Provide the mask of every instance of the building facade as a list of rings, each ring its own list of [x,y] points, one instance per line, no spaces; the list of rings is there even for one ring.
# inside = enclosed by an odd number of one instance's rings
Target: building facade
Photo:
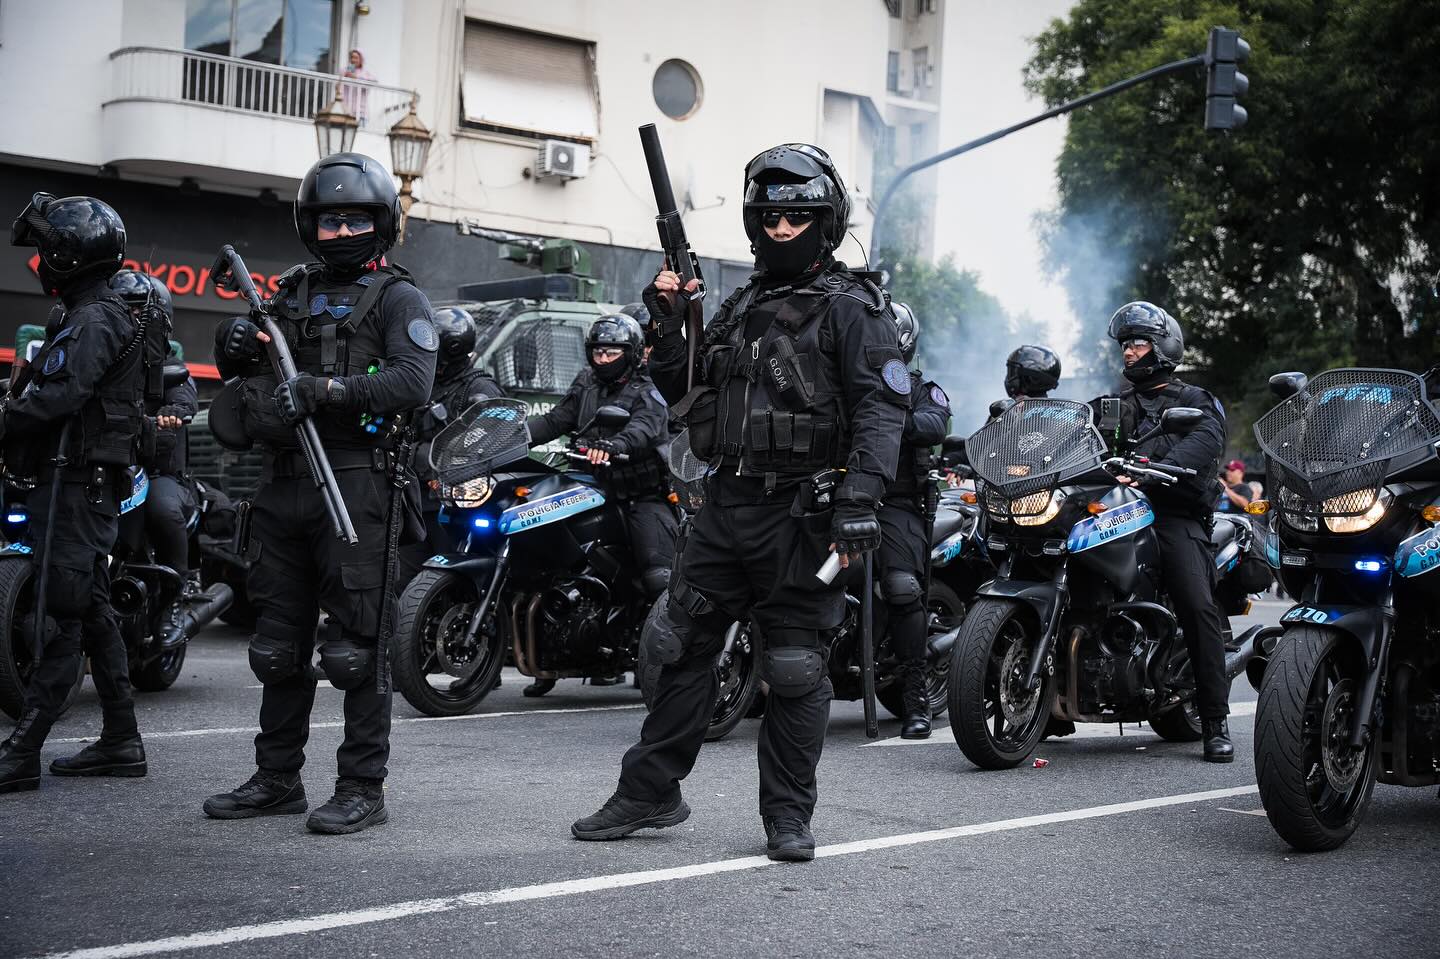
[[[738,0],[668,9],[643,0],[203,0],[6,0],[0,11],[0,210],[20,210],[32,192],[89,193],[111,201],[128,223],[131,264],[165,277],[176,297],[178,334],[191,362],[208,363],[212,322],[235,304],[208,284],[208,269],[221,243],[233,243],[266,281],[306,255],[291,230],[289,205],[300,178],[318,155],[313,115],[337,101],[359,123],[353,148],[390,165],[387,131],[412,107],[435,138],[416,190],[405,243],[393,256],[434,299],[449,299],[463,283],[518,274],[488,243],[456,235],[455,221],[468,218],[494,229],[582,242],[617,302],[631,301],[658,264],[654,202],[637,133],[640,124],[656,123],[688,232],[717,290],[742,280],[752,259],[740,220],[744,162],[767,145],[794,140],[817,142],[833,153],[852,194],[856,238],[840,256],[857,263],[868,241],[877,177],[933,147],[938,105],[942,0]],[[0,343],[10,343],[17,321],[43,322],[47,306],[20,251],[0,255]],[[355,77],[336,86],[353,49],[364,55]],[[907,226],[927,250],[932,230],[921,217]]]

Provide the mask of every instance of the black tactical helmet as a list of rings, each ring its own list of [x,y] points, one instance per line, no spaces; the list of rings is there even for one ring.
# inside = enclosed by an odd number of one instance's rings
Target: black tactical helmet
[[[1043,398],[1058,385],[1062,370],[1061,360],[1055,352],[1044,346],[1024,345],[1011,352],[1006,362],[1005,391],[1009,397]]]
[[[46,293],[59,293],[78,284],[106,279],[119,270],[123,262],[126,243],[126,231],[122,220],[113,208],[98,199],[82,196],[58,199],[47,193],[36,193],[29,204],[12,225],[11,244],[17,246],[35,246],[39,251],[38,274]]]
[[[601,316],[592,325],[587,333],[585,342],[586,358],[591,367],[599,371],[602,366],[594,361],[592,353],[593,348],[603,346],[623,348],[625,353],[621,360],[603,365],[604,372],[618,376],[638,366],[643,353],[644,334],[635,319],[623,313]]]
[[[649,309],[641,302],[624,305],[619,312],[633,318],[643,329],[649,325],[651,318]]]
[[[474,351],[477,338],[477,328],[473,316],[467,311],[457,307],[442,307],[434,310],[434,325],[439,337],[438,357],[442,364],[447,361],[468,357]]]
[[[390,173],[376,160],[357,153],[338,153],[322,159],[307,172],[298,190],[294,210],[294,221],[300,239],[310,252],[324,263],[325,257],[317,243],[316,216],[325,210],[358,209],[370,212],[375,219],[374,245],[360,265],[379,258],[397,239],[400,214],[398,194]],[[326,264],[341,269],[352,269],[358,264],[347,262]]]
[[[746,166],[744,189],[743,220],[747,235],[753,244],[760,231],[762,214],[767,209],[813,209],[818,213],[829,252],[839,247],[848,229],[850,198],[830,156],[823,149],[809,144],[790,143],[776,146],[754,157]]]
[[[1184,351],[1183,333],[1177,321],[1164,309],[1145,301],[1134,301],[1119,308],[1111,317],[1108,334],[1113,339],[1121,343],[1134,338],[1147,339],[1152,343],[1156,356],[1156,365],[1163,370],[1174,370],[1183,359]]]
[[[148,306],[159,309],[167,318],[173,319],[173,302],[167,284],[151,275],[129,270],[121,270],[110,278],[108,285],[125,303],[132,310],[144,308]]]
[[[900,350],[903,359],[907,366],[913,362],[918,346],[918,320],[908,304],[896,301],[890,304],[895,317]]]

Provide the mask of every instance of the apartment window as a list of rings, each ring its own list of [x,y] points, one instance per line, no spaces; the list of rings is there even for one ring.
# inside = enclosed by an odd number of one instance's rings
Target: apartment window
[[[886,88],[888,92],[899,92],[900,87],[899,83],[900,53],[897,51],[889,51],[887,62],[887,73]]]
[[[918,89],[930,86],[928,46],[915,48],[912,51],[912,63],[914,88]]]
[[[332,49],[336,23],[336,5],[334,0],[187,0],[184,41],[185,49],[324,73],[333,72]]]
[[[461,120],[466,126],[534,138],[552,137],[588,141],[598,138],[599,106],[594,43],[471,20],[466,22],[464,68],[461,84]]]

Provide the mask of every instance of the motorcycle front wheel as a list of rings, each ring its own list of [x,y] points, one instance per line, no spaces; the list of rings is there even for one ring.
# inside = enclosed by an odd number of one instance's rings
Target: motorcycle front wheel
[[[1266,669],[1256,712],[1255,767],[1262,803],[1274,830],[1288,843],[1299,851],[1321,851],[1340,847],[1358,827],[1371,798],[1376,780],[1377,751],[1373,742],[1358,750],[1349,748],[1349,737],[1357,696],[1365,674],[1364,659],[1332,631],[1303,627],[1287,629]]]
[[[12,719],[18,720],[24,705],[25,692],[35,667],[32,653],[32,638],[25,624],[33,611],[34,593],[32,560],[26,556],[8,556],[0,559],[0,709]],[[73,703],[83,685],[85,671],[83,667],[62,705],[62,713]]]
[[[1054,676],[1041,672],[1039,688],[1031,691],[1024,686],[1039,626],[1032,612],[1015,601],[980,597],[970,609],[952,652],[948,693],[951,729],[958,745],[970,761],[981,768],[995,770],[1011,768],[1026,760],[1041,739],[1052,709],[1056,688]]]
[[[469,578],[445,570],[423,569],[410,582],[399,599],[390,653],[394,686],[414,708],[428,716],[456,716],[471,712],[492,689],[504,663],[504,636],[493,606],[471,640],[465,640],[483,593],[481,587]]]

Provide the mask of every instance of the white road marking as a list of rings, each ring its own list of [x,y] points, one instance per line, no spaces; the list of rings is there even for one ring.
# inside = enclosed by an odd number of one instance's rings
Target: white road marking
[[[943,735],[949,732],[949,726],[934,728],[930,738],[921,740],[905,739],[896,737],[861,743],[860,747],[928,745],[944,744],[954,746],[953,734]],[[1121,735],[1119,726],[1108,724],[1078,724],[1075,734],[1044,741],[1045,745],[1082,739],[1117,738]],[[1255,716],[1257,701],[1246,701],[1231,704],[1230,719],[1241,719]],[[1129,737],[1142,735],[1156,738],[1141,725],[1127,724],[1125,735]]]
[[[566,708],[502,711],[488,713],[435,717],[427,716],[394,718],[392,724],[477,720],[521,716],[537,716],[641,709],[645,708],[644,703]],[[145,740],[198,737],[215,735],[252,734],[258,732],[258,727],[225,727],[182,730],[156,731],[142,730],[142,736]],[[94,736],[87,737],[53,738],[46,741],[53,744],[86,742],[92,740]],[[344,721],[311,722],[310,729],[339,728],[344,727]]]
[[[778,865],[762,855],[670,868],[606,875],[495,890],[480,890],[448,897],[407,901],[379,907],[237,926],[158,939],[44,954],[43,959],[123,959],[292,936],[332,929],[384,922],[469,908],[556,898],[762,868]],[[1256,794],[1259,787],[1252,785],[1160,797],[935,830],[880,837],[819,847],[815,857],[822,859],[1112,816],[1165,807],[1193,804]]]
[[[1222,811],[1238,814],[1261,817],[1265,817],[1267,814],[1264,809],[1241,810],[1223,806],[1217,808]]]

